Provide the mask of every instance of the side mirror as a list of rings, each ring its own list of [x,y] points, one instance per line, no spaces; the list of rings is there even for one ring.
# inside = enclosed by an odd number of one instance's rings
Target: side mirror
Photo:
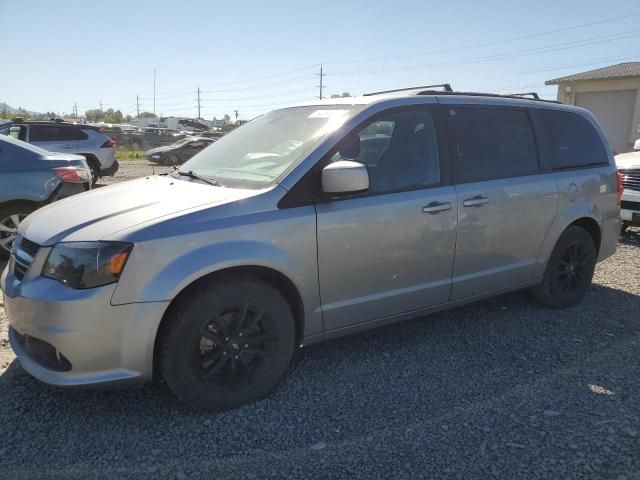
[[[363,192],[368,190],[370,185],[367,167],[363,164],[358,162],[346,160],[341,160],[328,165],[323,169],[321,178],[322,188],[324,193],[336,195]]]
[[[639,151],[640,149],[640,139],[637,139],[634,144],[634,147],[633,147],[635,151]]]

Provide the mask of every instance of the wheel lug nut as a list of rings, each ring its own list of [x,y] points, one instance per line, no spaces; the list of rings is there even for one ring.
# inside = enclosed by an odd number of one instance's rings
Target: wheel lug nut
[[[243,335],[243,334],[241,331],[239,334],[239,337],[242,337]]]
[[[224,350],[223,355],[226,356],[227,354],[226,350],[225,352]]]
[[[238,359],[239,357],[240,356],[236,355],[235,354],[234,359]]]
[[[244,348],[248,348],[250,346],[248,344],[244,344]]]
[[[225,337],[225,341],[227,341],[227,342],[231,339],[229,337]]]

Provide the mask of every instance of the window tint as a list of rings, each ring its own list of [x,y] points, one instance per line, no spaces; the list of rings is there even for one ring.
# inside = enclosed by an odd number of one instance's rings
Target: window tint
[[[417,111],[408,111],[388,114],[347,135],[341,142],[337,153],[332,157],[332,161],[349,159],[363,163],[368,167],[370,179],[369,193],[383,193],[396,191],[417,189],[439,184],[440,180],[439,160],[435,128],[431,112],[425,109]]]
[[[595,129],[588,120],[575,113],[548,109],[542,109],[535,112],[537,120],[536,124],[543,146],[543,156],[549,168],[569,168],[608,162],[607,152],[600,137]]]
[[[83,140],[87,138],[87,135],[78,128],[62,125],[31,125],[30,141],[60,141]]]
[[[449,130],[453,141],[453,157],[456,168],[455,174],[457,183],[464,183],[529,175],[538,172],[537,156],[532,128],[526,111],[513,109],[460,107],[462,108],[449,108],[448,115]]]

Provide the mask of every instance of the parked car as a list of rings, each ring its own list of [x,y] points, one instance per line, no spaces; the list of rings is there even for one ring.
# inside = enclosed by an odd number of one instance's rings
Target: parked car
[[[75,153],[85,157],[93,175],[93,184],[102,176],[114,176],[119,167],[116,157],[116,142],[108,136],[101,133],[97,127],[81,124],[65,122],[61,120],[45,121],[14,119],[11,123],[0,125],[0,134],[8,135],[18,139],[35,145],[51,152],[70,153]]]
[[[621,214],[623,221],[622,232],[629,226],[640,226],[640,139],[634,145],[635,151],[616,155],[615,159],[618,170],[622,176],[622,181],[624,189],[621,200]]]
[[[199,407],[221,411],[262,398],[279,382],[299,346],[449,308],[518,289],[530,288],[539,302],[562,309],[580,302],[590,285],[596,262],[615,253],[619,233],[621,184],[602,129],[589,111],[551,102],[485,94],[460,94],[426,88],[395,94],[320,101],[269,112],[226,135],[169,175],[147,177],[115,185],[34,213],[21,225],[14,255],[16,262],[28,251],[34,259],[24,272],[11,263],[1,277],[11,344],[25,369],[40,380],[57,385],[99,385],[141,383],[161,376],[180,399]]]
[[[84,157],[71,154],[54,154],[24,142],[0,134],[0,258],[4,259],[8,257],[20,224],[28,214],[49,203],[90,189],[91,173]]]
[[[203,137],[191,136],[182,139],[170,145],[153,148],[145,152],[146,157],[150,162],[165,165],[177,165],[183,163],[215,141],[212,139]]]

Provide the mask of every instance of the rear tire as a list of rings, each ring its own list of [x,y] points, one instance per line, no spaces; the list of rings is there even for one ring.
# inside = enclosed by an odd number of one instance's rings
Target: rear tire
[[[18,227],[21,222],[27,215],[36,210],[36,206],[28,203],[15,203],[7,206],[0,206],[0,258],[5,259],[9,258],[11,247],[17,234]]]
[[[277,289],[254,276],[240,275],[200,285],[180,298],[171,308],[160,336],[159,362],[161,375],[172,390],[183,401],[201,409],[219,411],[236,408],[264,397],[277,385],[289,366],[295,348],[295,324],[291,308]]]
[[[570,226],[563,233],[558,240],[549,260],[546,268],[542,283],[531,289],[534,296],[541,303],[557,308],[566,308],[576,304],[583,298],[591,283],[597,259],[597,251],[592,237],[585,229],[575,226]]]

